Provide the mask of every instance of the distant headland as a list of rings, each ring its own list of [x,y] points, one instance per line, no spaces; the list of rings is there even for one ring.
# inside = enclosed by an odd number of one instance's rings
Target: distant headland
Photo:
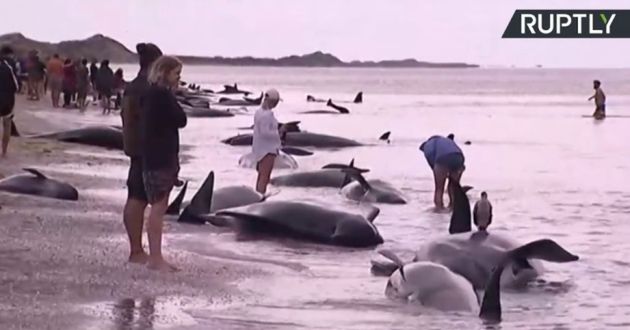
[[[210,57],[177,55],[185,64],[200,65],[256,66],[297,67],[345,67],[368,68],[478,68],[480,65],[464,63],[443,63],[418,61],[414,59],[375,61],[359,61],[345,62],[332,55],[319,51],[313,53],[299,56],[295,55],[278,58],[235,57],[231,58],[218,56]],[[55,53],[65,57],[95,59],[108,59],[113,63],[137,63],[137,55],[119,42],[102,34],[98,34],[83,40],[64,41],[57,43],[42,42],[30,39],[19,33],[0,35],[0,45],[11,45],[18,54],[25,54],[33,49],[37,50],[42,58],[49,56]]]

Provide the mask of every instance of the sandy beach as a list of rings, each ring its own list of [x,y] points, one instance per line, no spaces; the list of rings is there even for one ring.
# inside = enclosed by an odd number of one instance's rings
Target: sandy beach
[[[11,140],[9,158],[0,160],[0,173],[3,177],[19,173],[23,167],[35,167],[52,177],[68,182],[79,190],[79,201],[74,202],[5,193],[0,193],[0,237],[0,294],[3,298],[0,304],[0,329],[104,329],[117,325],[150,328],[156,324],[185,326],[191,322],[181,311],[196,305],[204,309],[241,300],[232,284],[247,276],[254,274],[253,270],[221,257],[224,253],[217,252],[217,256],[194,257],[169,245],[169,240],[192,229],[166,225],[165,254],[183,270],[175,274],[164,274],[151,271],[142,266],[127,263],[128,245],[121,216],[126,191],[124,182],[126,172],[115,173],[116,179],[99,176],[99,168],[110,165],[124,166],[127,162],[121,151],[106,151],[111,157],[99,157],[101,149],[46,140],[28,139],[26,135],[79,125],[80,116],[76,110],[51,109],[47,98],[37,102],[28,101],[20,94],[16,110],[16,123],[22,136]],[[63,121],[45,119],[50,112],[69,112]],[[165,303],[168,307],[157,317],[150,316],[151,311]],[[100,191],[111,191],[120,198],[104,198]],[[62,171],[54,168],[85,169],[80,171]]]

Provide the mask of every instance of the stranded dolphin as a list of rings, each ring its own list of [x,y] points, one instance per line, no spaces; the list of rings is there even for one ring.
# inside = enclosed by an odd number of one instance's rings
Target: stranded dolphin
[[[500,321],[502,316],[500,297],[500,283],[504,269],[507,265],[530,259],[541,259],[561,263],[576,261],[579,257],[572,254],[550,239],[541,239],[504,252],[494,266],[490,275],[483,287],[485,291],[481,305],[473,284],[467,279],[441,264],[428,261],[421,261],[405,264],[395,255],[387,251],[380,251],[383,255],[395,262],[399,268],[390,277],[384,293],[390,298],[419,303],[427,307],[448,311],[464,311],[477,313],[482,318],[492,321]]]
[[[47,177],[36,169],[29,168],[22,169],[30,174],[21,174],[10,176],[0,180],[0,191],[21,194],[25,194],[51,198],[74,201],[78,200],[78,192],[76,188],[66,183],[53,179]]]

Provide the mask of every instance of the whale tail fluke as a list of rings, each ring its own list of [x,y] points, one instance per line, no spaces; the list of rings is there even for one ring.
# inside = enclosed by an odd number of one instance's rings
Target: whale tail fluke
[[[528,259],[540,259],[551,262],[562,263],[580,260],[578,256],[571,253],[566,250],[554,241],[550,239],[540,239],[521,246],[506,253],[506,254],[495,268],[486,286],[480,310],[480,317],[487,320],[497,322],[501,321],[502,312],[500,300],[500,279],[506,265],[511,262],[522,262]]]
[[[344,114],[348,114],[349,112],[350,111],[346,108],[341,106],[339,106],[332,102],[332,99],[329,99],[326,105],[338,111],[339,113]]]
[[[292,121],[290,122],[279,124],[279,126],[283,126],[285,128],[285,132],[301,132],[299,125],[301,121]],[[253,130],[253,126],[252,124],[252,128]]]
[[[362,103],[363,101],[363,92],[362,91],[358,92],[358,93],[353,101],[353,103],[358,104]]]

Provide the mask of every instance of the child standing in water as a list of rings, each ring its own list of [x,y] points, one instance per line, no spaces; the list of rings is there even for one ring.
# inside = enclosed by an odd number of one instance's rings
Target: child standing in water
[[[252,152],[257,163],[256,168],[258,173],[256,190],[262,194],[266,194],[266,189],[269,181],[276,157],[281,147],[281,136],[285,131],[284,127],[278,128],[278,123],[272,110],[276,107],[280,99],[278,91],[274,89],[270,89],[265,93],[261,108],[256,111],[254,118],[254,125],[252,147]]]

